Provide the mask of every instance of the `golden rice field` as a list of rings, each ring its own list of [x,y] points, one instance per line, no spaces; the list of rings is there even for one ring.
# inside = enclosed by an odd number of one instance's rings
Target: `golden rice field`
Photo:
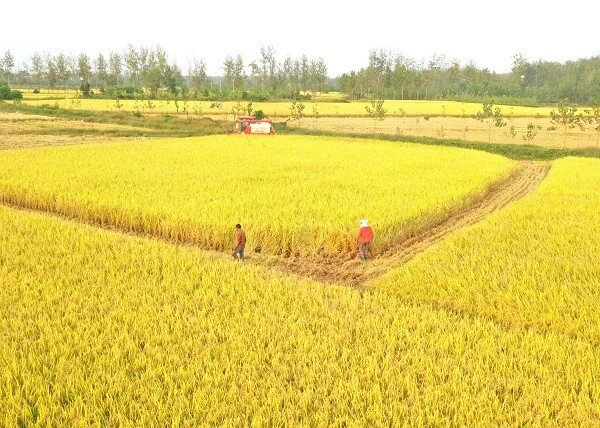
[[[472,150],[360,139],[280,135],[134,139],[62,147],[8,149],[12,137],[16,148],[26,146],[23,139],[48,137],[61,122],[39,118],[39,129],[23,117],[0,120],[0,221],[0,426],[258,426],[340,426],[597,427],[600,419],[600,219],[600,160],[571,158],[554,160],[548,176],[533,192],[495,212],[476,225],[458,229],[376,280],[360,291],[347,286],[320,283],[259,265],[262,255],[293,255],[304,261],[323,256],[355,257],[355,236],[360,218],[368,217],[376,231],[375,251],[486,194],[486,189],[509,176],[518,164],[502,157]],[[229,254],[235,222],[246,226],[250,263],[232,263]],[[70,141],[88,144],[92,137],[82,136]],[[382,253],[377,260],[381,268],[386,256]]]
[[[41,88],[38,93],[33,93],[34,90],[29,88],[17,88],[21,92],[23,96],[23,100],[60,99],[70,99],[79,97],[81,94],[81,92],[71,89],[53,89]]]
[[[4,113],[0,115],[0,135],[4,136],[8,135],[35,134],[39,135],[56,133],[57,130],[65,131],[70,130],[80,134],[84,134],[91,130],[107,135],[121,131],[143,131],[143,128],[116,124],[87,122],[79,120],[69,120],[62,118],[56,118],[48,116],[38,115],[30,115],[19,113]]]
[[[478,121],[470,117],[445,117],[439,116],[426,119],[422,117],[387,117],[382,121],[377,122],[370,118],[364,117],[333,117],[305,118],[298,122],[289,122],[288,126],[293,129],[301,128],[316,131],[329,131],[347,133],[378,134],[419,137],[477,142],[489,142],[497,144],[518,145],[530,145],[558,149],[573,149],[592,148],[600,151],[600,133],[591,125],[586,125],[583,130],[578,128],[569,129],[565,130],[552,124],[548,117],[515,117],[506,120],[507,125],[503,127],[491,127],[486,123]]]
[[[0,117],[0,150],[26,148],[69,145],[77,145],[95,143],[104,143],[117,140],[123,141],[123,137],[114,137],[110,135],[125,132],[137,133],[144,132],[144,128],[112,124],[86,122],[79,120],[69,120],[42,115],[26,114],[14,112],[1,112]]]
[[[246,114],[247,102],[227,101],[217,103],[210,101],[184,101],[180,100],[176,103],[171,100],[123,100],[95,99],[74,99],[68,98],[49,101],[45,100],[29,99],[25,97],[20,103],[34,106],[51,105],[66,109],[80,109],[96,111],[120,111],[139,112],[143,114],[159,113],[164,114],[216,115],[233,117],[234,114]],[[482,109],[482,103],[467,103],[451,101],[386,100],[384,104],[388,116],[443,116],[458,117],[473,116]],[[308,117],[368,117],[365,107],[371,104],[366,101],[338,102],[324,101],[302,102],[304,106],[303,114]],[[540,117],[550,118],[550,112],[556,108],[545,107],[501,106],[504,116],[533,118]],[[267,115],[274,118],[289,118],[293,102],[252,102],[253,111],[261,110]]]
[[[365,107],[370,105],[368,101],[334,102],[323,96],[318,99],[326,101],[304,102],[303,117],[296,121],[291,115],[292,102],[274,102],[252,103],[253,111],[261,110],[276,122],[286,122],[288,127],[312,130],[367,134],[371,133],[401,136],[409,136],[515,145],[529,145],[559,149],[600,149],[600,133],[593,124],[586,123],[583,127],[565,128],[551,122],[550,112],[558,108],[551,107],[500,106],[506,125],[502,127],[491,126],[486,122],[477,121],[474,116],[483,109],[482,103],[468,103],[448,101],[386,100],[384,106],[386,113],[384,121],[376,121],[367,114]],[[119,111],[145,115],[175,115],[181,117],[203,117],[232,122],[238,114],[247,114],[248,102],[221,102],[153,100],[111,100],[68,98],[52,100],[31,99],[27,98],[21,103],[33,106],[49,105],[68,110],[81,110],[115,112]],[[577,109],[585,115],[585,107]]]
[[[220,135],[200,138],[141,140],[110,144],[6,151],[0,157],[0,201],[58,213],[87,221],[160,236],[180,242],[191,242],[208,249],[224,250],[231,247],[231,230],[236,223],[243,223],[250,237],[249,248],[263,253],[301,256],[310,255],[355,257],[358,220],[366,217],[376,226],[379,244],[384,246],[400,234],[421,227],[451,209],[464,205],[511,172],[516,163],[502,157],[477,151],[329,137],[288,136],[256,137]]]
[[[578,337],[549,329],[544,332],[517,326],[507,328],[493,319],[438,309],[435,304],[420,304],[399,292],[373,290],[362,294],[345,287],[326,285],[270,273],[263,268],[213,259],[200,250],[105,231],[43,215],[1,207],[0,216],[0,274],[4,281],[0,293],[0,403],[0,423],[4,426],[488,426],[594,427],[599,419],[600,350]]]
[[[550,331],[588,342],[598,349],[600,342],[600,219],[598,212],[600,201],[600,161],[596,159],[565,158],[554,162],[547,178],[533,194],[490,216],[478,225],[459,231],[431,250],[418,256],[404,268],[391,273],[375,285],[379,289],[410,302],[447,308],[494,320],[505,325],[531,329],[545,333]],[[595,388],[600,387],[597,377]]]

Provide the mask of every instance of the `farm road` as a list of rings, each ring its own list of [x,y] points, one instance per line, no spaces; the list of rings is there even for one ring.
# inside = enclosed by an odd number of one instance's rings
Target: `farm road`
[[[508,204],[521,198],[533,190],[542,182],[550,168],[550,163],[544,162],[523,161],[519,163],[516,169],[509,177],[488,190],[485,194],[466,205],[441,217],[419,229],[407,234],[400,235],[386,247],[376,249],[378,254],[366,263],[361,262],[357,255],[349,254],[339,258],[299,257],[286,257],[256,253],[247,254],[246,263],[261,265],[280,272],[289,273],[327,283],[351,286],[360,289],[367,289],[369,281],[382,275],[391,269],[401,266],[457,229],[477,223],[493,212],[502,208]],[[122,233],[173,242],[166,238],[130,230],[122,230],[110,225],[100,224],[66,216],[60,212],[43,212],[43,213],[60,217],[67,220],[91,225],[100,228]],[[26,206],[12,203],[2,203],[13,208],[34,211],[39,211]],[[230,257],[228,253],[208,251],[216,259]],[[174,242],[175,244],[196,246],[192,243]]]
[[[521,198],[536,188],[545,178],[550,168],[550,163],[526,161],[519,163],[514,173],[505,180],[493,187],[481,197],[462,207],[409,234],[399,236],[376,256],[366,263],[361,262],[357,255],[351,259],[294,258],[271,257],[251,254],[250,262],[266,265],[276,269],[315,279],[324,282],[347,285],[362,289],[367,288],[368,282],[382,275],[391,269],[405,264],[417,254],[443,239],[457,229],[477,223],[490,214]]]

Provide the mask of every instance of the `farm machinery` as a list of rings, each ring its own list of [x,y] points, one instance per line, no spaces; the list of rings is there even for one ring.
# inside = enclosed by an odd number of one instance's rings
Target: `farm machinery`
[[[253,116],[238,116],[235,120],[235,128],[227,132],[229,134],[266,134],[271,135],[275,134],[271,119],[264,118],[262,119],[258,119]]]

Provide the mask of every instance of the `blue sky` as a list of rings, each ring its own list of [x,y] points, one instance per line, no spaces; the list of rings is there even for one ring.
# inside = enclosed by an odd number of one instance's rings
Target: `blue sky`
[[[222,74],[222,65],[226,55],[242,55],[248,63],[259,58],[261,46],[271,46],[279,63],[287,57],[298,58],[304,54],[310,59],[323,58],[328,66],[328,73],[331,77],[367,66],[369,51],[380,49],[414,59],[427,61],[434,55],[443,55],[448,61],[457,60],[462,66],[472,61],[479,67],[498,72],[510,72],[513,55],[520,53],[531,61],[546,60],[563,62],[600,55],[595,28],[599,7],[591,0],[567,3],[505,0],[499,2],[461,1],[424,1],[398,2],[374,0],[359,2],[348,1],[340,2],[308,0],[297,2],[266,0],[253,2],[233,0],[226,2],[177,1],[157,6],[145,1],[107,0],[100,2],[31,0],[24,3],[12,1],[2,5],[3,24],[0,28],[0,56],[9,49],[19,65],[29,61],[34,52],[77,56],[83,52],[94,58],[100,53],[121,52],[130,44],[137,48],[161,46],[185,72],[191,60],[204,60],[209,74]]]

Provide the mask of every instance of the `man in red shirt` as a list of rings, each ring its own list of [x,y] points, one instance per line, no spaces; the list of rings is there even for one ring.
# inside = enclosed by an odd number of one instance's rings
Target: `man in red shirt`
[[[372,229],[367,220],[365,219],[360,221],[360,228],[358,236],[359,250],[360,256],[362,261],[366,261],[368,257],[369,250],[370,244],[373,238],[374,234]]]
[[[236,224],[236,237],[235,244],[232,255],[235,260],[244,260],[244,250],[246,242],[246,235],[240,224]]]

